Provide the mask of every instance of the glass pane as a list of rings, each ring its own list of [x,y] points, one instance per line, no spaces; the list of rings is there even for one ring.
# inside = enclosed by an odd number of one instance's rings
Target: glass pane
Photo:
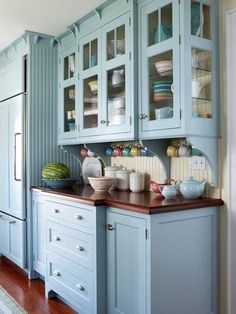
[[[89,68],[89,58],[90,54],[89,43],[87,43],[87,44],[83,46],[83,70],[85,70]]]
[[[200,2],[198,1],[192,1],[191,4],[191,34],[196,36],[200,36],[201,32],[201,11]]]
[[[74,131],[75,129],[75,85],[72,85],[64,89],[64,132]]]
[[[168,4],[160,9],[153,12],[148,15],[148,42],[149,46],[163,41],[168,39],[172,37],[172,4]]]
[[[116,41],[116,55],[118,56],[124,54],[125,54],[125,25],[122,25],[116,29],[117,40]]]
[[[96,39],[92,41],[91,44],[91,61],[90,59],[91,67],[98,65],[97,64],[97,48],[98,50],[97,45],[98,47],[97,43],[97,39]]]
[[[75,53],[72,54],[64,58],[64,80],[74,77],[75,67]]]
[[[173,117],[173,92],[174,88],[173,83],[173,54],[172,50],[149,58],[149,120],[157,120],[171,118]]]
[[[207,39],[210,39],[211,37],[211,30],[210,23],[211,25],[210,16],[210,7],[204,4],[203,7],[203,16],[202,14],[203,22],[202,20],[203,28],[203,37]]]
[[[113,30],[107,33],[107,60],[113,59],[115,55],[115,31]]]
[[[196,118],[212,118],[212,105],[211,84],[212,59],[212,53],[209,51],[198,49],[192,48],[192,116]]]
[[[108,110],[108,117],[109,125],[120,125],[125,123],[126,108],[125,87],[125,67],[124,65],[117,68],[108,71],[107,76],[108,88],[107,86],[108,104],[107,102]]]
[[[84,87],[83,93],[84,97],[83,101],[84,105],[83,115],[84,113],[84,129],[89,128],[94,128],[98,126],[98,81],[97,74],[93,76],[88,78],[84,80]]]
[[[159,31],[159,35],[160,41],[163,41],[172,37],[172,3],[161,8],[161,24],[158,30]]]
[[[159,22],[159,12],[158,10],[153,12],[148,15],[148,45],[150,46],[154,44],[159,42],[160,41],[159,38],[158,28]]]

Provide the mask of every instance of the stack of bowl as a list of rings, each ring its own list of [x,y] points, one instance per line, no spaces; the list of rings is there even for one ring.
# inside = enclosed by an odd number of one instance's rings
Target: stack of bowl
[[[159,61],[155,63],[156,70],[159,74],[161,76],[172,76],[173,74],[173,65],[172,60],[162,60],[164,61]]]
[[[156,102],[164,100],[168,100],[173,98],[172,85],[172,81],[154,81],[153,88],[154,93],[154,97],[153,98],[154,102]]]

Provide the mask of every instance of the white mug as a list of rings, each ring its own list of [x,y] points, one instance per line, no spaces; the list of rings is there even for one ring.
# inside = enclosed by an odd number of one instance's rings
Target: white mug
[[[200,81],[193,80],[192,83],[192,97],[197,98],[199,98],[201,91],[206,85],[208,83],[203,82],[205,83],[201,83]]]
[[[181,157],[189,157],[190,155],[190,148],[189,146],[185,144],[181,144],[179,147],[178,151],[178,155]]]

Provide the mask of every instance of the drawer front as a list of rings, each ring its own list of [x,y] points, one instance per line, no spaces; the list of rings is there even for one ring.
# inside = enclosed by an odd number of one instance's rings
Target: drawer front
[[[94,210],[86,209],[80,207],[72,206],[66,204],[55,202],[50,201],[46,201],[46,215],[53,218],[60,219],[61,221],[70,223],[76,225],[76,226],[86,228],[92,231],[94,230],[95,213]]]
[[[93,312],[94,308],[94,302],[95,298],[94,293],[94,289],[95,283],[94,274],[83,267],[68,260],[59,255],[55,254],[51,252],[47,252],[47,285],[48,287],[66,298],[66,296],[75,301],[75,304],[80,304],[89,309]]]
[[[86,233],[70,228],[61,225],[47,220],[47,249],[54,252],[66,257],[71,260],[93,271],[95,265],[94,260],[94,237],[90,234]]]

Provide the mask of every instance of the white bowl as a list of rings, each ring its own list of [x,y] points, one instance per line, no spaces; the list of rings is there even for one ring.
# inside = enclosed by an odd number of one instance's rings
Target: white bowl
[[[92,187],[95,191],[107,191],[112,187],[115,182],[115,178],[111,177],[107,177],[103,176],[104,177],[88,177],[89,182]]]
[[[169,61],[160,61],[155,63],[155,65],[156,69],[159,74],[163,72],[170,71],[172,71],[173,67],[173,64],[171,60]]]

